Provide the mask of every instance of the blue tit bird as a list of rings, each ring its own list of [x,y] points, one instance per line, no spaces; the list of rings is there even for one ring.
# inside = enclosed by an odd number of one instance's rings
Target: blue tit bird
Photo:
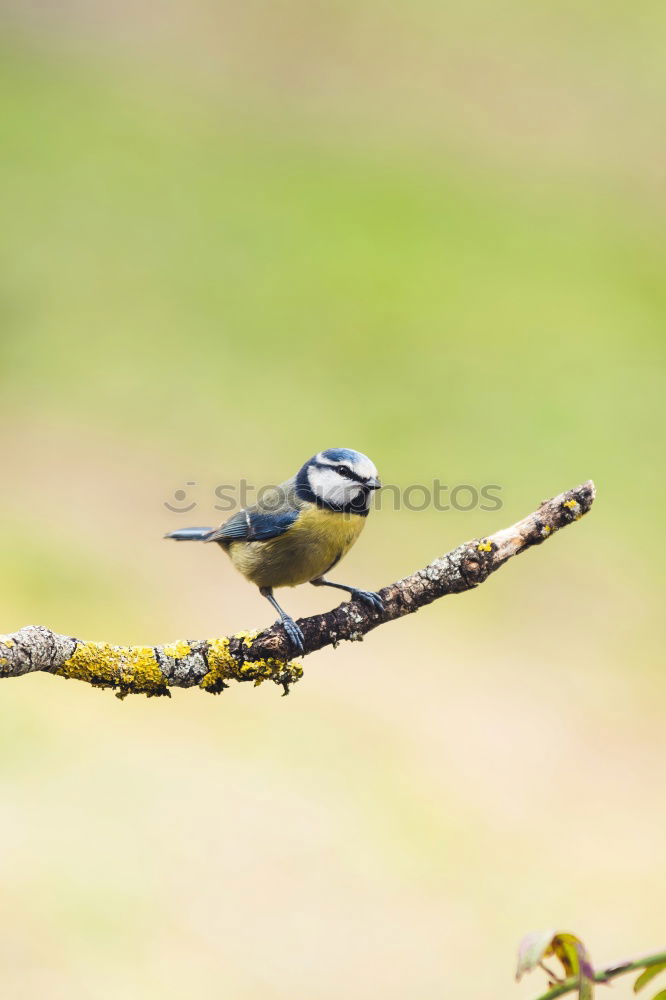
[[[273,594],[274,588],[310,583],[315,586],[327,586],[343,590],[380,612],[384,607],[378,594],[327,580],[326,575],[349,550],[359,536],[368,515],[372,493],[381,487],[376,468],[368,457],[352,449],[336,448],[321,451],[304,464],[296,474],[277,487],[264,490],[257,504],[240,510],[219,527],[185,528],[171,532],[164,537],[181,541],[192,540],[217,543],[226,551],[235,567],[251,582],[255,584],[277,612],[294,648],[303,653],[304,639],[300,628],[278,603]]]

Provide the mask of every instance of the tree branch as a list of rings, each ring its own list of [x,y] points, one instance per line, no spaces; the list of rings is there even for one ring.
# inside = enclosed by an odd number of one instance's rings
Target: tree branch
[[[230,679],[258,683],[268,679],[287,688],[302,676],[301,666],[290,662],[290,643],[281,625],[277,624],[261,632],[208,640],[183,640],[160,646],[119,647],[102,642],[89,642],[57,634],[42,626],[27,626],[13,634],[0,636],[0,678],[41,671],[116,689],[121,698],[130,693],[169,695],[169,688],[198,686],[214,694],[223,690]],[[490,536],[465,543],[411,575],[380,590],[384,605],[383,613],[377,613],[358,601],[346,601],[330,612],[298,621],[304,636],[305,655],[343,640],[359,640],[377,626],[411,613],[445,595],[460,593],[477,587],[510,558],[548,539],[554,532],[587,514],[595,498],[594,484],[590,481],[542,503],[538,509],[517,523]]]
[[[650,956],[617,964],[596,972],[593,979],[598,983],[607,983],[616,977],[630,972],[649,968],[666,963],[666,951]],[[545,993],[539,996],[536,1000],[553,1000],[580,988],[580,980],[578,976],[573,976],[555,985]]]

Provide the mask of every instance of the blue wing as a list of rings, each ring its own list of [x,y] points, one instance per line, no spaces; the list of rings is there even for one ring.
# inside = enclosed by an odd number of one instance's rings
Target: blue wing
[[[254,509],[245,509],[239,511],[217,529],[211,532],[206,538],[205,542],[260,541],[264,541],[278,536],[286,532],[299,516],[299,510],[293,510],[278,512],[267,512]]]

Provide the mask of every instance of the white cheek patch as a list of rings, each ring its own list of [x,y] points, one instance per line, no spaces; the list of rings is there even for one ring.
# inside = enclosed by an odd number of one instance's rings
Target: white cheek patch
[[[315,495],[327,502],[336,506],[344,506],[351,502],[361,491],[361,487],[355,481],[343,478],[335,471],[334,467],[326,468],[309,467],[308,472],[308,477],[311,489]]]
[[[358,483],[351,481],[345,481],[342,485],[342,490],[344,498],[341,502],[342,506],[348,504],[354,501],[361,494],[362,490]]]

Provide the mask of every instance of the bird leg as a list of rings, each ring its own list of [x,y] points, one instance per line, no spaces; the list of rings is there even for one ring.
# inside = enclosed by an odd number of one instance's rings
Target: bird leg
[[[352,599],[358,600],[369,606],[371,610],[379,613],[383,612],[384,608],[382,599],[377,593],[363,590],[353,587],[328,581],[323,576],[310,581],[313,586],[326,586],[346,591],[351,595]]]
[[[298,654],[304,654],[304,637],[302,631],[293,619],[279,605],[273,594],[272,588],[268,587],[259,587],[261,595],[267,599],[278,613],[282,624],[293,647]]]

